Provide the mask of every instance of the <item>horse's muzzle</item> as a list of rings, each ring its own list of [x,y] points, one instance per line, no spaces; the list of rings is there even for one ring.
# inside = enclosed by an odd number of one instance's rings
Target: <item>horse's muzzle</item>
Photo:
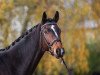
[[[56,51],[56,57],[59,58],[64,57],[62,56],[66,53],[65,52],[64,48],[57,48]]]

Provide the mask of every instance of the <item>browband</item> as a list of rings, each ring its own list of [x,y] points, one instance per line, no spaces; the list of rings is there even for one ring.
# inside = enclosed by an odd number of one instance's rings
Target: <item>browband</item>
[[[50,22],[43,24],[46,25],[58,25],[54,22],[52,23]]]

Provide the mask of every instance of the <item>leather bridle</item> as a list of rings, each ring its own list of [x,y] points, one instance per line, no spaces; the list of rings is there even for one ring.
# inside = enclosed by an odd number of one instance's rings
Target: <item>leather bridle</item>
[[[41,26],[41,34],[43,37],[49,49],[49,53],[50,51],[51,55],[54,55],[52,50],[51,49],[51,48],[55,42],[61,42],[60,38],[58,38],[58,37],[51,42],[49,43],[45,37],[44,33],[45,34],[43,31],[44,27],[47,25],[58,25],[55,23],[47,23]]]

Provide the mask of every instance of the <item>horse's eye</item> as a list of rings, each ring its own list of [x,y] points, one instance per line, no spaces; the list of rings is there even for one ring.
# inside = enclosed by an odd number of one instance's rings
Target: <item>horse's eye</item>
[[[56,29],[59,34],[61,33],[61,31],[58,27],[58,29]]]
[[[48,32],[49,31],[45,30],[44,33],[47,34]]]

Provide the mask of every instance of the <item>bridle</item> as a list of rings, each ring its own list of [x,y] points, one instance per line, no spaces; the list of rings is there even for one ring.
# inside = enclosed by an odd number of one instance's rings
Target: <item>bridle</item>
[[[52,52],[51,48],[55,42],[61,42],[60,38],[57,37],[57,38],[52,41],[53,42],[48,43],[47,39],[46,39],[44,34],[45,34],[43,31],[44,27],[47,25],[58,25],[55,23],[45,23],[45,24],[41,26],[41,34],[43,37],[45,41],[45,42],[47,45],[49,49],[49,51],[51,54],[52,56],[53,54],[53,50]]]

